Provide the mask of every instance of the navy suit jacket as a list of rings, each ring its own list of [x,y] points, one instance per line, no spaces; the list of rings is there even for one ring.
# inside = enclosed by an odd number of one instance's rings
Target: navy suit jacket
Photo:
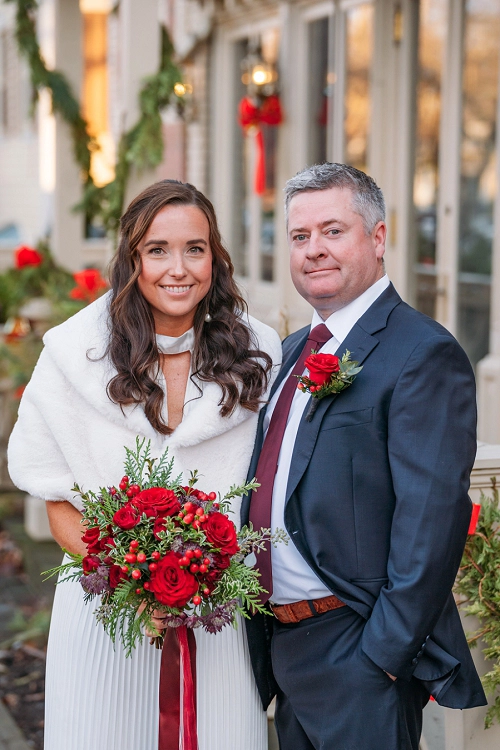
[[[337,353],[347,350],[363,367],[352,385],[340,394],[322,398],[310,422],[303,416],[295,444],[286,494],[285,525],[291,540],[307,563],[330,590],[366,620],[361,648],[381,669],[406,681],[414,676],[429,683],[429,689],[445,686],[437,697],[440,704],[460,709],[485,704],[486,700],[469,651],[451,591],[464,548],[471,512],[469,479],[476,452],[476,403],[474,375],[466,355],[451,334],[436,322],[406,305],[391,284],[354,326]],[[248,640],[258,686],[265,707],[275,691],[268,650],[272,627],[271,617],[255,616],[248,624]],[[304,346],[310,328],[304,328],[285,339],[283,368],[274,386],[275,391]],[[265,410],[261,411],[257,441],[248,476],[254,476],[263,439],[262,427]],[[247,524],[251,495],[242,505],[242,522]]]

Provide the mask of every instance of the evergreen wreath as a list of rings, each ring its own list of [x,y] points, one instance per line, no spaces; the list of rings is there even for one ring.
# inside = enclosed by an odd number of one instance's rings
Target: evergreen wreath
[[[481,494],[481,511],[475,532],[468,537],[455,588],[460,598],[460,605],[467,615],[472,615],[478,618],[480,626],[476,631],[467,634],[470,648],[477,646],[479,638],[484,642],[483,654],[485,658],[493,662],[493,666],[481,679],[485,690],[494,700],[490,706],[485,718],[485,728],[489,728],[496,721],[500,721],[500,529],[499,492],[496,477],[492,477],[492,497]]]
[[[83,185],[83,199],[74,209],[84,212],[90,220],[99,219],[108,233],[115,236],[123,209],[126,188],[132,164],[139,169],[152,169],[160,164],[163,156],[163,140],[160,111],[173,101],[182,107],[182,99],[174,94],[174,84],[181,80],[181,72],[173,61],[174,50],[166,29],[162,27],[162,45],[159,71],[154,75],[146,78],[139,94],[140,115],[136,124],[120,137],[114,180],[103,187],[97,187],[93,181],[90,173],[91,155],[99,146],[89,133],[87,124],[80,111],[80,105],[67,78],[60,71],[48,69],[42,56],[36,33],[36,20],[37,0],[6,0],[16,4],[16,20],[15,35],[20,52],[28,61],[35,100],[40,90],[46,88],[51,92],[53,112],[59,114],[69,126],[72,138],[74,158],[81,170]]]

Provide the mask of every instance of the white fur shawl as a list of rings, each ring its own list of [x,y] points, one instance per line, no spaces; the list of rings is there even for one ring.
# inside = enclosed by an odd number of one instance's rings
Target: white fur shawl
[[[169,437],[155,433],[139,404],[122,408],[108,399],[105,387],[115,372],[108,358],[101,358],[108,341],[108,307],[110,292],[61,325],[50,330],[44,337],[45,346],[21,401],[18,418],[9,442],[8,455],[10,476],[19,488],[46,500],[68,500],[81,510],[81,503],[71,490],[75,482],[87,490],[118,483],[123,475],[124,446],[135,448],[135,436],[144,436],[152,441],[153,456],[158,456],[168,445],[170,454],[175,457],[174,474],[183,473],[186,481],[190,470],[198,469],[202,477],[198,486],[205,491],[226,491],[232,484],[244,481],[251,456],[258,415],[238,407],[228,419],[220,416],[221,389],[214,383],[198,383],[203,395],[191,403],[181,423]],[[272,380],[276,375],[281,359],[280,340],[275,330],[250,317],[247,323],[255,333],[260,348],[270,355],[274,364]]]

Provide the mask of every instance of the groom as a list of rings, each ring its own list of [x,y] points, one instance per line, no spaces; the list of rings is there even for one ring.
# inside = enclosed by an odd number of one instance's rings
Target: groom
[[[286,528],[291,541],[257,556],[263,584],[269,591],[273,617],[257,615],[248,623],[248,637],[257,684],[265,707],[277,693],[276,722],[281,750],[418,750],[423,709],[431,693],[441,705],[457,708],[485,705],[486,700],[471,658],[451,591],[466,538],[472,506],[467,494],[476,448],[476,416],[474,376],[466,355],[448,331],[403,302],[385,274],[383,259],[386,233],[384,198],[374,181],[359,170],[342,164],[321,164],[306,169],[287,182],[285,203],[292,279],[297,290],[312,306],[312,324],[288,337],[283,344],[284,363],[266,409],[262,410],[251,472],[262,485],[242,507],[242,520],[258,527]],[[347,350],[362,368],[351,386],[338,394],[315,399],[316,411],[310,410],[311,397],[296,387],[311,350],[340,357]]]

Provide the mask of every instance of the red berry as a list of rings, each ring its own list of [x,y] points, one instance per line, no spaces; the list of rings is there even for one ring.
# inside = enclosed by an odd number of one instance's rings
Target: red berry
[[[130,543],[130,548],[133,549],[137,549],[139,546],[139,542],[136,540],[132,540]]]
[[[185,556],[190,559],[194,557],[194,552],[192,549],[189,549],[185,552]]]
[[[183,519],[183,521],[186,525],[190,524],[193,520],[194,519],[194,515],[192,513],[188,513]]]
[[[122,491],[126,489],[127,487],[127,483],[126,483],[122,481],[122,482],[119,483],[119,487]]]
[[[220,506],[219,503],[214,502],[213,504],[213,508],[217,510],[218,510]]]
[[[141,594],[143,590],[141,588],[137,588],[135,591],[136,594]]]
[[[121,571],[124,573],[128,573],[129,569],[127,565],[123,565],[125,566],[121,566]]]
[[[188,501],[188,502],[184,504],[184,510],[189,513],[190,512],[193,510],[195,506],[194,505],[192,502]]]
[[[205,522],[207,520],[207,516],[203,514],[199,518],[199,522],[200,524]]]
[[[207,565],[203,564],[202,563],[199,567],[199,572],[203,574],[207,572],[208,568]]]
[[[143,585],[145,590],[149,590],[150,588],[150,584],[147,580]]]
[[[210,564],[210,559],[206,557],[203,560],[203,564],[209,566]]]
[[[134,484],[130,486],[130,488],[136,495],[140,490],[140,489],[139,485],[135,484]]]
[[[208,496],[208,499],[211,501],[215,501],[217,496],[215,492],[210,492]]]
[[[158,560],[161,558],[161,553],[158,551],[153,551],[151,554],[152,559],[157,561]]]
[[[185,567],[189,566],[190,562],[190,560],[187,556],[183,556],[179,561],[179,563],[180,565]]]
[[[123,476],[121,481],[127,483],[128,485],[129,479],[129,478],[126,474],[125,476]]]
[[[210,589],[208,588],[204,588],[203,591],[204,596],[209,596],[210,594]]]
[[[199,520],[195,519],[192,524],[192,525],[194,529],[198,529],[200,528],[200,524]]]
[[[131,574],[132,578],[135,580],[137,580],[141,578],[142,574],[140,570],[138,569],[134,569]]]
[[[137,555],[137,560],[139,563],[143,563],[146,562],[147,558],[146,554],[143,552],[139,552]]]
[[[208,499],[208,497],[205,493],[201,492],[199,494],[199,499],[204,501]]]
[[[126,554],[124,560],[128,563],[135,563],[137,559],[137,557],[134,553],[130,552]]]
[[[203,555],[202,551],[198,548],[194,550],[194,556],[197,558],[201,558]]]
[[[153,563],[155,562],[151,563],[150,562],[149,567],[148,565],[150,571],[152,572],[156,571],[158,567],[157,563]]]
[[[200,604],[202,600],[200,596],[197,595],[192,598],[192,600],[194,605],[196,606]]]
[[[192,562],[189,569],[191,573],[196,573],[199,571],[199,567],[197,564],[193,563]]]
[[[117,492],[116,488],[114,487],[112,487],[109,491],[112,496],[114,496]]]
[[[129,487],[126,491],[126,494],[128,498],[132,498],[134,495],[134,494],[133,490]]]
[[[195,514],[199,516],[203,515],[204,511],[204,509],[200,506],[201,507],[197,507],[195,511]]]

